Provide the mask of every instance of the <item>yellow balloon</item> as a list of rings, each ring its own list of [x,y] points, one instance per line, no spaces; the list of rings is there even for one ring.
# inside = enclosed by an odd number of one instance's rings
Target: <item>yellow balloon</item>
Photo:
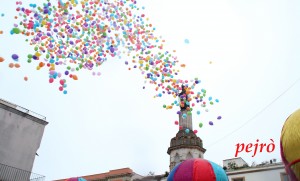
[[[283,159],[283,162],[285,162],[286,170],[287,170],[290,177],[295,177],[295,175],[298,180],[300,180],[300,131],[300,109],[296,111],[288,117],[282,129],[281,136],[281,155]]]

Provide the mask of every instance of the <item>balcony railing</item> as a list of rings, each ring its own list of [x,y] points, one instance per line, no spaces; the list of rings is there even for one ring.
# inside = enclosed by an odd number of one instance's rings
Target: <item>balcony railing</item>
[[[5,104],[5,105],[18,110],[24,113],[26,113],[30,115],[40,119],[46,121],[46,117],[44,116],[29,110],[25,108],[12,103],[10,103],[10,102],[0,98],[0,103]]]
[[[13,167],[5,165],[0,163],[0,181],[43,181],[45,180],[45,176],[44,176],[27,171],[23,170]]]

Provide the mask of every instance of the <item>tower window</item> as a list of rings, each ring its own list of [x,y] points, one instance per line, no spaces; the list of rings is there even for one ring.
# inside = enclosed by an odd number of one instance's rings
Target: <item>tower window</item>
[[[174,159],[175,163],[175,165],[179,164],[180,162],[180,158],[177,152]]]
[[[189,152],[187,155],[186,159],[192,159],[193,157],[191,153]]]

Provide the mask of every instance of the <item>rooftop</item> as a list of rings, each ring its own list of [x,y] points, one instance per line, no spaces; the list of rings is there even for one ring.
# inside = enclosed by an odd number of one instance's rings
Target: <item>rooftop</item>
[[[77,176],[83,178],[90,181],[91,180],[98,180],[102,179],[111,178],[118,176],[127,176],[125,175],[131,176],[132,174],[136,174],[129,168],[123,168],[119,169],[111,170],[108,172],[98,174],[82,176]],[[66,179],[54,180],[57,181],[64,181],[68,179],[69,178],[64,178]]]
[[[238,168],[234,170],[228,170],[226,171],[227,175],[235,174],[240,173],[244,173],[257,172],[271,170],[280,169],[284,169],[284,166],[282,162],[278,162],[280,163],[275,163],[263,165],[260,165],[248,167],[242,168]]]
[[[37,113],[36,113],[18,105],[12,103],[3,99],[0,99],[0,108],[2,108],[4,109],[20,115],[23,116],[27,117],[32,120],[41,124],[46,125],[49,123],[47,122],[46,121],[46,117]]]

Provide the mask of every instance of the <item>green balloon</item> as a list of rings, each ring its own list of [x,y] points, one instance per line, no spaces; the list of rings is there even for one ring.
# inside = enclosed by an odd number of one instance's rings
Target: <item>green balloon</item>
[[[22,31],[18,28],[13,28],[12,32],[13,30],[13,33],[18,34]]]
[[[202,128],[203,127],[203,123],[199,123],[199,127]]]

